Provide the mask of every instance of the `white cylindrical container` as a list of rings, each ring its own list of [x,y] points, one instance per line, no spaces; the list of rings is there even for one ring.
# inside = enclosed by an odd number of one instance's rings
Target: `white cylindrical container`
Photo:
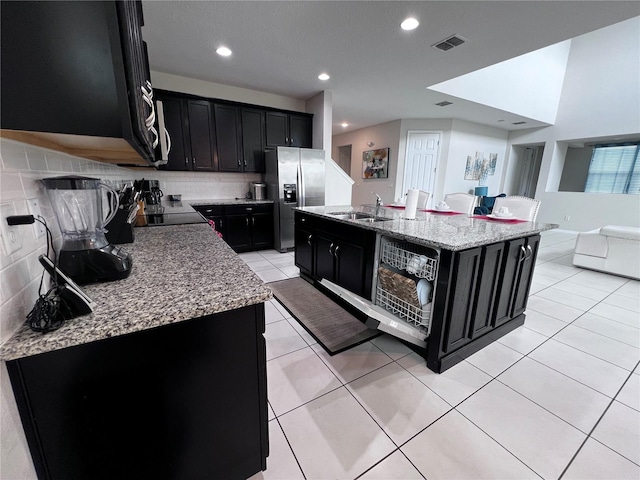
[[[420,191],[417,189],[410,189],[408,192],[406,204],[405,209],[405,219],[416,219],[416,214],[419,196]]]

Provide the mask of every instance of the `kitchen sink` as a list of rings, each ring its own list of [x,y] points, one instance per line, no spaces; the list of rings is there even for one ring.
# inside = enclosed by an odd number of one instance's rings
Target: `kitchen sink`
[[[392,220],[392,218],[381,217],[377,216],[377,217],[371,214],[362,212],[338,212],[334,213],[327,213],[336,218],[342,219],[353,220],[361,220],[365,222],[371,223],[375,222]]]

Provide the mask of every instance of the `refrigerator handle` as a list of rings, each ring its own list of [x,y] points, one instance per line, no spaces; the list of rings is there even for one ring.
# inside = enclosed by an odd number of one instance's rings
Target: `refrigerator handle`
[[[304,173],[303,168],[301,163],[298,163],[298,206],[304,207],[306,202],[306,197],[304,177]]]

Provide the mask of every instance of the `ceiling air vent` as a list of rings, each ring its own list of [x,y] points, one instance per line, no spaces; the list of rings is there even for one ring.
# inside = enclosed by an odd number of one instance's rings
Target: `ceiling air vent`
[[[518,122],[513,122],[512,125],[520,125],[528,123],[524,121],[520,121]]]
[[[444,107],[452,104],[452,102],[447,101],[443,101],[435,104],[437,106]]]
[[[432,47],[443,51],[447,51],[466,42],[467,40],[459,35],[455,34],[437,43],[432,45]]]

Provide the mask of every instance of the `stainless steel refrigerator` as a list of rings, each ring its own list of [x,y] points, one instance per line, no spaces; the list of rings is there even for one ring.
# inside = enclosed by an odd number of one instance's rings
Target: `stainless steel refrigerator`
[[[267,151],[265,181],[267,185],[267,199],[274,199],[274,247],[281,252],[294,249],[294,213],[293,208],[297,206],[323,206],[325,201],[325,154],[323,150],[287,147],[277,147],[277,149]]]

